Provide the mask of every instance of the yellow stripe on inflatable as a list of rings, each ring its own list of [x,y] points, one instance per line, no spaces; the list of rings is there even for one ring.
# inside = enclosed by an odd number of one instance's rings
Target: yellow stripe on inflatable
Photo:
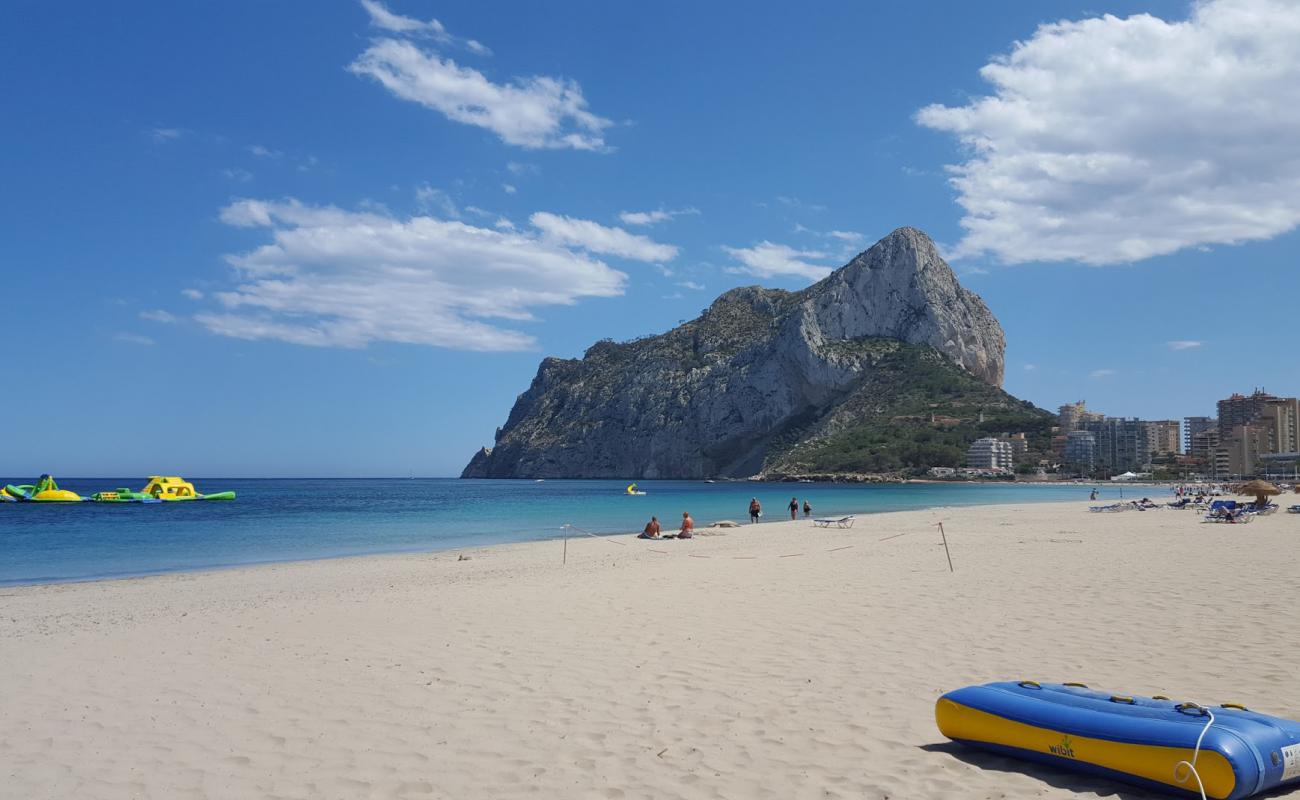
[[[1188,783],[1180,784],[1174,777],[1175,766],[1181,761],[1192,761],[1193,749],[1151,745],[1131,744],[1066,734],[1060,731],[1017,722],[941,698],[936,706],[936,721],[941,732],[949,738],[983,742],[1059,756],[1063,762],[1071,759],[1186,790],[1197,791],[1195,777],[1189,777]],[[1229,762],[1219,753],[1202,749],[1195,764],[1208,796],[1222,800],[1230,795],[1235,787],[1236,777]]]

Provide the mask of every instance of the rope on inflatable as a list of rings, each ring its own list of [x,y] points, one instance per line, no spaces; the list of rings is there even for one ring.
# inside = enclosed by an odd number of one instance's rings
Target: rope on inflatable
[[[1174,778],[1180,784],[1186,784],[1191,776],[1195,778],[1202,800],[1208,800],[1203,783],[1195,765],[1200,753],[1204,737],[1214,723],[1214,715],[1208,708],[1195,704],[1187,703],[1188,707],[1195,706],[1204,712],[1208,718],[1197,739],[1191,760],[1184,760],[1177,763],[1174,768]]]

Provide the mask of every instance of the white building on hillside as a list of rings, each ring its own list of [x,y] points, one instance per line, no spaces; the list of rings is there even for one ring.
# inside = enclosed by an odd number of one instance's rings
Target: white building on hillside
[[[969,468],[980,469],[1004,469],[1010,471],[1014,465],[1014,457],[1012,444],[1008,441],[990,437],[986,437],[975,441],[968,450],[967,463]]]

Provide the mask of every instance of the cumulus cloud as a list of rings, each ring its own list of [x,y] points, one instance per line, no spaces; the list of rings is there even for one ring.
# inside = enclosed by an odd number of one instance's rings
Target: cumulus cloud
[[[426,22],[392,12],[383,4],[374,0],[361,0],[361,4],[368,14],[372,26],[391,33],[402,35],[427,37],[441,44],[462,46],[478,55],[490,55],[491,51],[485,46],[473,39],[461,39],[450,34],[439,20],[432,18]]]
[[[654,225],[671,219],[678,216],[700,214],[699,209],[692,207],[672,210],[660,209],[650,211],[638,212],[624,211],[619,214],[619,218],[624,224],[642,226]]]
[[[1178,351],[1183,350],[1198,348],[1203,345],[1203,341],[1187,340],[1176,340],[1172,341],[1168,341],[1167,345],[1170,349]]]
[[[547,240],[569,246],[576,246],[594,253],[609,255],[646,262],[670,261],[677,256],[679,250],[675,246],[658,243],[644,236],[631,233],[621,228],[604,226],[591,220],[576,219],[547,212],[537,212],[530,217],[529,222],[542,233]]]
[[[1168,21],[1146,14],[1049,23],[980,70],[993,92],[961,106],[930,105],[916,114],[920,125],[955,134],[968,151],[968,160],[951,168],[966,231],[954,257],[988,253],[1005,262],[1072,260],[1093,264],[1129,262],[1193,246],[1267,239],[1300,225],[1300,39],[1300,6],[1291,0],[1207,0],[1193,5],[1188,20]]]
[[[589,111],[581,87],[572,80],[548,76],[519,77],[508,83],[496,83],[477,70],[459,65],[454,61],[405,39],[386,37],[375,40],[348,68],[352,73],[376,80],[397,97],[428,107],[455,121],[484,128],[496,134],[504,143],[531,149],[554,149],[607,150],[602,132],[613,123]],[[375,23],[380,27],[398,34],[411,33]]]
[[[728,254],[740,262],[741,266],[728,268],[730,272],[744,273],[766,278],[785,276],[796,276],[815,281],[825,277],[833,270],[830,266],[812,263],[807,259],[822,259],[828,257],[826,252],[811,250],[798,250],[785,245],[764,241],[753,247],[747,248],[723,247]]]
[[[164,310],[146,310],[139,314],[140,318],[146,320],[166,324],[174,324],[178,319],[172,314]]]
[[[222,308],[198,314],[195,319],[217,334],[246,339],[272,339],[312,346],[362,347],[371,342],[385,341],[484,351],[529,349],[536,344],[532,335],[494,323],[501,320],[520,322],[531,320],[536,307],[571,304],[584,297],[606,297],[622,294],[627,277],[600,261],[542,236],[480,227],[429,216],[398,218],[378,210],[351,211],[329,206],[311,206],[292,199],[280,201],[241,199],[222,209],[220,219],[230,226],[266,229],[271,241],[250,251],[226,256],[241,280],[235,288],[214,295]]]

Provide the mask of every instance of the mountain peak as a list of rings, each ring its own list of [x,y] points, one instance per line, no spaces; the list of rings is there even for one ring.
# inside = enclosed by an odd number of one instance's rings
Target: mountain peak
[[[984,384],[999,398],[1005,343],[1001,327],[980,298],[962,287],[926,233],[907,226],[896,230],[821,281],[797,293],[753,286],[735,288],[721,295],[701,317],[665,333],[622,345],[609,342],[590,348],[582,360],[544,359],[530,388],[520,397],[491,449],[479,453],[465,470],[464,477],[690,477],[751,474],[762,468],[779,443],[794,441],[866,385],[881,387],[880,375],[925,369],[906,366],[908,358],[944,359],[967,373],[963,385]]]

